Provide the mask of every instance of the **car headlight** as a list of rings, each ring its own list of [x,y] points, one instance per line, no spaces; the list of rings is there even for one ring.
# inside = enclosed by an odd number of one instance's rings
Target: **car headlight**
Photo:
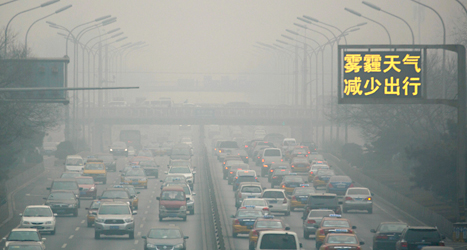
[[[128,151],[128,149],[125,149],[125,151]]]
[[[183,249],[183,244],[178,244],[174,246],[174,250],[175,249],[179,250],[177,249]]]
[[[110,151],[113,151],[113,149],[110,149]]]
[[[99,223],[103,223],[104,221],[104,219],[100,218],[96,218],[95,222]]]
[[[88,190],[93,191],[95,190],[95,187],[92,187]]]
[[[126,223],[130,223],[134,221],[132,218],[127,218],[124,220]]]
[[[52,221],[46,221],[45,225],[46,224],[52,224]]]
[[[156,245],[148,243],[147,246],[149,248],[156,248]]]
[[[180,210],[186,210],[188,208],[185,206],[180,206]]]
[[[27,225],[31,223],[27,221],[23,221],[23,224]]]

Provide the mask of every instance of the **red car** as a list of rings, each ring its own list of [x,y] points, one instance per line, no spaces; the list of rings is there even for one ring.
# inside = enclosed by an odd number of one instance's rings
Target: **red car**
[[[88,176],[85,176],[81,177],[77,177],[75,178],[77,182],[80,189],[80,197],[92,197],[90,198],[96,199],[97,197],[97,188],[94,181],[93,177]]]

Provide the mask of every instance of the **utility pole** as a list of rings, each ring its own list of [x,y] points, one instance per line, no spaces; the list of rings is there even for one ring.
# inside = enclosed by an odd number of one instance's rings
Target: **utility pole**
[[[304,43],[304,51],[303,60],[302,67],[303,65],[302,74],[302,107],[305,108],[306,108],[307,102],[307,97],[306,99],[307,93],[307,55],[306,48],[307,50],[307,45],[308,44]]]

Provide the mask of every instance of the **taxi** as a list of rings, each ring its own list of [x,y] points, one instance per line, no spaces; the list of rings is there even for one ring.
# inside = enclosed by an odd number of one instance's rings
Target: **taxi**
[[[249,249],[252,250],[256,247],[257,239],[258,241],[258,236],[261,231],[276,230],[290,230],[290,227],[287,227],[284,222],[280,219],[275,219],[273,215],[265,215],[264,217],[256,219],[256,221],[252,229],[249,234]]]
[[[340,233],[355,234],[356,226],[352,226],[349,220],[341,217],[341,215],[337,214],[330,214],[328,217],[323,218],[320,225],[314,226],[317,227],[315,240],[316,244],[316,249],[320,249],[320,248],[324,241],[327,234],[330,233]]]
[[[106,184],[107,174],[105,165],[102,160],[93,158],[89,158],[84,166],[83,171],[83,176],[89,176],[93,177],[94,181],[99,182],[103,182],[101,183]]]
[[[277,169],[287,169],[289,168],[289,164],[287,163],[282,162],[280,163],[275,163],[271,164],[270,168],[269,166],[268,178],[268,182],[271,182],[271,179],[273,174],[276,168]]]
[[[311,165],[311,169],[310,167],[308,174],[308,179],[310,182],[314,180],[314,176],[315,177],[318,170],[323,169],[330,169],[330,166],[326,163],[322,161],[318,161]]]
[[[299,155],[301,156],[294,157],[291,162],[291,168],[292,172],[301,172],[305,173],[309,172],[310,168],[310,164],[307,158],[303,156]]]
[[[357,236],[355,234],[339,233],[338,234],[334,233],[329,233],[324,240],[324,241],[319,250],[340,249],[357,250],[361,250],[361,245],[364,245],[364,242],[359,240]]]
[[[137,195],[141,193],[138,190],[137,192],[135,188],[133,185],[129,185],[124,183],[120,183],[120,185],[114,185],[113,188],[122,188],[126,189],[133,198],[131,206],[133,209],[137,210],[138,208],[139,199]]]
[[[286,194],[292,194],[295,188],[301,186],[299,185],[304,184],[304,182],[301,176],[299,176],[295,173],[290,173],[290,174],[283,177],[282,182],[280,185],[282,189],[284,189]]]
[[[111,202],[114,200],[110,199],[107,199],[103,200],[93,200],[90,205],[90,206],[84,209],[88,210],[87,217],[87,227],[91,227],[93,226],[96,215],[101,203],[102,202],[106,201],[107,202]]]
[[[311,153],[307,146],[295,146],[295,147],[290,153],[290,158],[294,159],[293,158],[300,155],[304,155],[306,158]]]
[[[315,193],[315,189],[308,184],[300,184],[300,187],[295,188],[293,191],[291,199],[291,211],[294,211],[295,208],[303,208],[306,206],[308,199],[309,195]]]
[[[133,185],[135,187],[141,187],[145,189],[147,189],[147,183],[148,185],[147,177],[143,169],[139,166],[132,166],[132,169],[129,170],[124,173],[124,176],[122,173],[122,182],[129,185]]]
[[[319,169],[314,177],[313,181],[313,185],[315,188],[320,187],[325,187],[327,184],[331,176],[335,175],[334,171],[329,169]]]
[[[233,218],[232,227],[232,235],[235,239],[239,234],[249,234],[249,233],[252,229],[257,218],[263,217],[264,215],[262,211],[260,210],[253,209],[249,208],[246,208],[242,209],[238,209],[235,215],[232,215],[231,218]]]

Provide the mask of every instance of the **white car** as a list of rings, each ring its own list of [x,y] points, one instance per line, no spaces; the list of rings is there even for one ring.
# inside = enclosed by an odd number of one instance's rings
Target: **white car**
[[[267,201],[269,206],[269,210],[271,213],[274,212],[284,213],[287,216],[291,215],[290,214],[290,201],[286,196],[285,191],[282,189],[265,189],[261,197],[263,199]]]
[[[298,238],[297,233],[290,231],[281,231],[269,230],[267,231],[260,231],[255,249],[256,250],[282,249],[300,250],[303,247]]]
[[[65,171],[72,172],[82,172],[84,167],[84,162],[83,158],[79,155],[69,155],[66,157],[65,166]]]
[[[44,240],[45,242],[46,238],[42,238],[41,235],[37,229],[33,228],[16,228],[11,230],[7,237],[5,237],[1,240],[5,242],[5,247],[8,247],[12,242],[16,242],[20,241],[22,242],[26,241],[31,242],[39,242],[43,247],[45,250]]]
[[[352,188],[348,188],[344,197],[344,202],[342,206],[343,212],[345,213],[349,210],[366,210],[371,214],[373,210],[373,201],[372,194],[368,188],[358,187],[350,187]]]
[[[191,170],[191,168],[187,166],[172,166],[168,171],[164,171],[167,176],[174,175],[181,175],[185,176],[187,182],[190,186],[191,189],[193,189],[194,183],[194,178],[193,174],[197,173],[196,172]]]
[[[247,208],[251,207],[257,210],[261,210],[264,213],[269,213],[269,208],[270,206],[266,200],[261,198],[247,198],[243,200],[241,205],[240,208],[244,207]]]
[[[43,205],[32,205],[26,207],[23,213],[20,214],[21,218],[20,227],[23,228],[35,228],[41,232],[48,232],[54,235],[56,231],[56,217],[55,219],[56,214],[54,214],[49,206]]]

